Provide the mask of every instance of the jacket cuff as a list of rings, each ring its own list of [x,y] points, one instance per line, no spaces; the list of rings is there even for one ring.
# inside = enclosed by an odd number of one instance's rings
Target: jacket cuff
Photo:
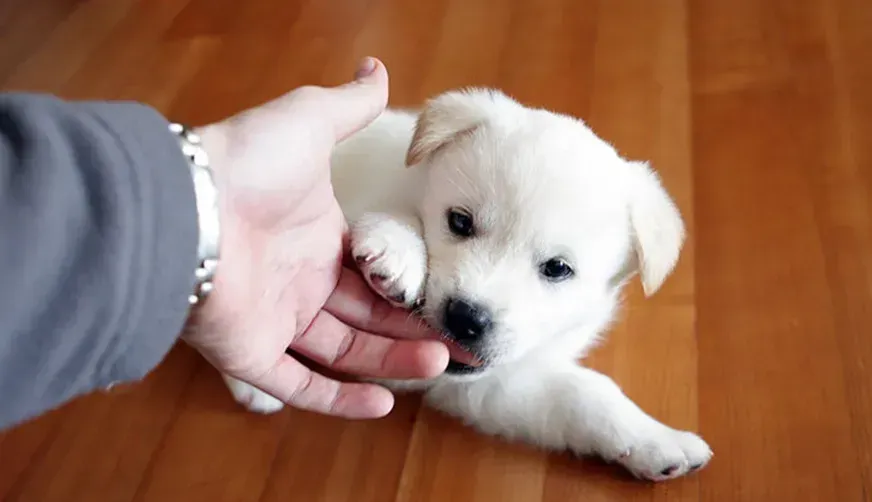
[[[130,169],[134,176],[134,195],[143,210],[139,212],[140,243],[143,247],[130,272],[132,281],[140,283],[126,320],[126,329],[121,329],[104,356],[98,375],[102,385],[107,386],[121,382],[141,379],[160,363],[177,340],[189,315],[188,298],[195,285],[194,272],[197,266],[198,223],[194,186],[189,167],[180,149],[178,140],[169,129],[169,122],[153,108],[141,104],[124,102],[104,103],[85,102],[77,105],[107,126],[106,130],[115,135],[131,164]]]

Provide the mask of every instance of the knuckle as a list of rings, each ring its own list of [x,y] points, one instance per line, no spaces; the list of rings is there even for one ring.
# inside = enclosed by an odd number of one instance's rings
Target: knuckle
[[[387,302],[376,299],[374,299],[370,308],[370,319],[372,324],[376,326],[387,323],[390,319],[395,309]]]
[[[298,405],[303,406],[308,405],[311,400],[311,393],[314,380],[314,371],[308,370],[298,384],[291,394],[289,401]]]
[[[305,85],[294,90],[292,95],[294,99],[300,102],[307,102],[318,103],[323,101],[327,92],[325,88],[313,85]]]
[[[330,365],[341,365],[348,357],[352,352],[353,347],[357,339],[356,332],[352,329],[348,329],[343,336],[343,338],[334,356],[330,362]]]

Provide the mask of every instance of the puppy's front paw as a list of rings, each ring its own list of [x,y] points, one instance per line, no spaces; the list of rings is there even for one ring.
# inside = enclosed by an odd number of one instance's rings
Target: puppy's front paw
[[[658,423],[638,433],[625,450],[614,460],[623,466],[639,479],[654,481],[660,481],[676,478],[700,469],[708,463],[713,454],[707,443],[698,436],[690,432],[675,430]]]
[[[224,374],[223,377],[228,388],[236,401],[250,411],[265,414],[271,414],[279,411],[284,407],[284,403],[278,399],[249,384]]]
[[[373,289],[393,305],[408,308],[415,306],[421,298],[426,276],[426,250],[423,240],[415,231],[404,224],[386,215],[373,214],[365,216],[356,223],[352,231],[352,252],[365,279]]]

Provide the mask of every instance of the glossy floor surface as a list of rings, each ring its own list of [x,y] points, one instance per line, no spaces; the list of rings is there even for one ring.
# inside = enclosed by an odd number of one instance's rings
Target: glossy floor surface
[[[0,436],[0,501],[500,501],[872,501],[872,47],[872,5],[866,0],[257,0],[4,0],[0,5],[0,85],[4,89],[48,91],[72,98],[131,98],[151,103],[173,119],[200,124],[253,105],[303,83],[341,83],[362,55],[379,55],[392,73],[392,105],[411,106],[444,89],[470,85],[496,86],[528,103],[578,115],[628,156],[652,160],[681,206],[691,235],[677,270],[662,292],[645,302],[634,283],[622,321],[588,363],[615,378],[639,405],[672,426],[700,431],[716,451],[713,462],[698,475],[657,485],[639,483],[606,466],[483,437],[405,397],[385,420],[352,423],[289,410],[268,418],[247,414],[234,405],[215,372],[186,348],[177,348],[144,383],[78,401]]]

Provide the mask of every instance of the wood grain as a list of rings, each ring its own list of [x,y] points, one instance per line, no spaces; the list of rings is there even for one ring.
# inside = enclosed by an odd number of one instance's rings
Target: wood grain
[[[9,501],[432,501],[853,501],[872,500],[872,148],[872,4],[863,0],[428,0],[261,0],[254,2],[202,0],[10,0],[0,5],[0,85],[3,89],[52,92],[72,99],[141,99],[175,119],[202,124],[307,84],[335,85],[348,78],[361,55],[378,55],[391,71],[391,105],[412,107],[435,93],[458,86],[496,86],[530,104],[578,115],[628,156],[648,160],[659,170],[684,215],[691,235],[678,268],[658,296],[645,300],[633,284],[620,323],[587,363],[612,376],[643,408],[672,425],[701,431],[716,451],[712,464],[696,476],[656,485],[638,483],[612,467],[484,437],[421,404],[417,396],[401,396],[393,413],[380,421],[348,422],[292,410],[268,417],[247,414],[234,405],[215,372],[187,348],[179,347],[143,382],[81,399],[0,435],[0,500]]]

